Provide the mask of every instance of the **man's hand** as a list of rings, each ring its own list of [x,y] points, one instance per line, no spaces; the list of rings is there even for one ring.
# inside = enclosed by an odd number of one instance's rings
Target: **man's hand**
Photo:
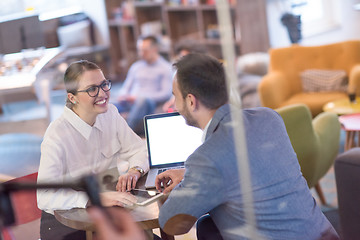
[[[144,232],[140,228],[135,222],[132,217],[125,209],[119,208],[111,208],[105,209],[109,214],[113,220],[107,218],[103,211],[97,207],[91,207],[88,211],[90,218],[94,221],[96,228],[96,239],[99,240],[145,240],[146,238]]]
[[[175,98],[173,95],[170,99],[163,104],[162,109],[164,112],[168,112],[169,108],[175,109],[175,105],[174,107],[175,102]]]
[[[185,171],[185,169],[170,169],[172,170],[168,170],[158,175],[157,176],[155,182],[156,188],[158,191],[162,191],[162,185],[164,188],[163,192],[164,194],[168,193],[177,185],[182,181]]]
[[[129,193],[113,191],[109,191],[111,192],[104,192],[100,193],[101,202],[103,206],[107,207],[116,206],[123,206],[121,207],[128,206],[133,206],[135,202],[136,204],[137,199],[136,197]]]
[[[132,169],[130,169],[126,174],[122,175],[119,177],[118,182],[116,186],[116,190],[122,192],[129,191],[135,187],[138,180],[141,176],[140,172],[136,170]]]

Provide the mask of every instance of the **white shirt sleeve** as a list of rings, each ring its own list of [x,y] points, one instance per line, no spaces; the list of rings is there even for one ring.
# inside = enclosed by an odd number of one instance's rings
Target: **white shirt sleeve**
[[[136,166],[140,166],[146,173],[149,169],[148,157],[145,140],[141,139],[128,125],[126,122],[117,111],[115,107],[112,107],[108,110],[112,111],[113,118],[115,118],[118,131],[117,134],[118,140],[121,144],[121,148],[118,160],[117,160],[119,172],[125,172],[125,168],[127,168],[126,171],[130,168]],[[125,161],[128,163],[126,167]]]
[[[130,94],[131,90],[134,80],[134,65],[132,65],[129,70],[125,80],[119,92],[119,96],[125,96]]]
[[[53,183],[63,183],[70,180],[69,176],[63,175],[63,168],[66,168],[63,163],[65,162],[65,152],[61,145],[57,144],[51,139],[45,138],[41,146],[41,157],[39,169],[38,174],[38,183]],[[39,209],[41,209],[53,215],[53,211],[57,209],[86,208],[85,207],[88,201],[88,198],[85,192],[76,191],[71,189],[42,189],[37,191],[37,201]]]

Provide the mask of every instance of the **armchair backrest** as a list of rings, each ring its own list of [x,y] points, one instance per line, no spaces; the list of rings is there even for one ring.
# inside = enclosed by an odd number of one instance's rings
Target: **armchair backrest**
[[[328,113],[327,112],[319,114],[314,120],[309,109],[305,104],[297,104],[280,108],[276,110],[282,117],[288,134],[293,147],[297,155],[300,166],[304,177],[307,181],[309,188],[313,187],[326,173],[330,169],[337,154],[339,146],[340,132],[340,124],[338,121],[336,114]]]
[[[317,157],[318,142],[312,125],[312,117],[310,112],[306,105],[291,105],[293,106],[288,106],[275,110],[280,114],[283,119],[286,129],[295,152],[296,152],[301,169],[304,177],[308,182],[309,187],[314,186],[309,184],[314,176],[313,171],[316,167],[316,161],[309,161],[309,159],[316,159]]]
[[[294,45],[290,47],[271,49],[269,50],[270,57],[269,72],[276,71],[282,72],[287,80],[292,82],[288,86],[293,94],[302,91],[302,85],[300,77],[300,73],[305,70],[312,69],[343,70],[347,71],[348,76],[353,66],[360,63],[360,41],[346,41],[337,43],[319,46],[306,46]]]
[[[13,206],[15,221],[16,219],[16,225],[27,223],[41,217],[41,210],[37,208],[36,191],[34,188],[33,190],[26,190],[18,191],[11,193],[11,198]],[[36,172],[31,174],[10,180],[9,182],[30,183],[36,183],[38,173]]]
[[[29,239],[39,239],[40,235],[40,230],[39,226],[41,215],[41,210],[37,208],[36,193],[36,189],[30,190],[23,190],[12,192],[10,194],[10,199],[13,210],[15,221],[14,225],[9,227],[4,228],[1,232],[3,236],[4,240],[22,239],[25,235]],[[29,183],[36,184],[37,176],[37,172],[31,174],[10,180],[9,182],[15,183],[16,182]]]

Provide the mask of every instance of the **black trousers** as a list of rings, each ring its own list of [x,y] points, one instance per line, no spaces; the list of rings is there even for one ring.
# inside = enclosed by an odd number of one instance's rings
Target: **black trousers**
[[[41,240],[86,240],[86,232],[84,231],[73,229],[68,227],[57,221],[54,215],[42,211],[40,230],[40,234]],[[158,236],[154,234],[154,240],[160,240],[162,239]],[[0,235],[0,240],[1,240],[1,236]]]
[[[42,211],[41,221],[40,228],[40,234],[41,240],[86,240],[86,232],[84,231],[73,229],[68,227],[57,221],[54,215]]]
[[[196,224],[196,229],[197,239],[200,240],[223,240],[223,239],[218,229],[212,219],[210,215],[207,214],[198,219],[198,220]]]

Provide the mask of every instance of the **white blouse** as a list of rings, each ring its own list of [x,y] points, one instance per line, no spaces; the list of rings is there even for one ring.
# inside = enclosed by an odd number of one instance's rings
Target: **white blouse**
[[[50,124],[45,134],[41,147],[41,157],[38,175],[38,183],[48,183],[55,182],[60,183],[72,181],[86,174],[92,173],[96,174],[117,166],[120,174],[125,172],[130,168],[134,166],[140,166],[146,173],[149,168],[145,142],[131,130],[114,105],[110,104],[107,112],[97,116],[94,126],[90,126],[71,110],[65,106],[62,116]],[[83,192],[77,191],[70,189],[50,189],[46,190],[37,190],[37,197],[38,207],[47,212],[53,214],[53,210],[61,209],[84,208],[88,201],[87,195]]]

